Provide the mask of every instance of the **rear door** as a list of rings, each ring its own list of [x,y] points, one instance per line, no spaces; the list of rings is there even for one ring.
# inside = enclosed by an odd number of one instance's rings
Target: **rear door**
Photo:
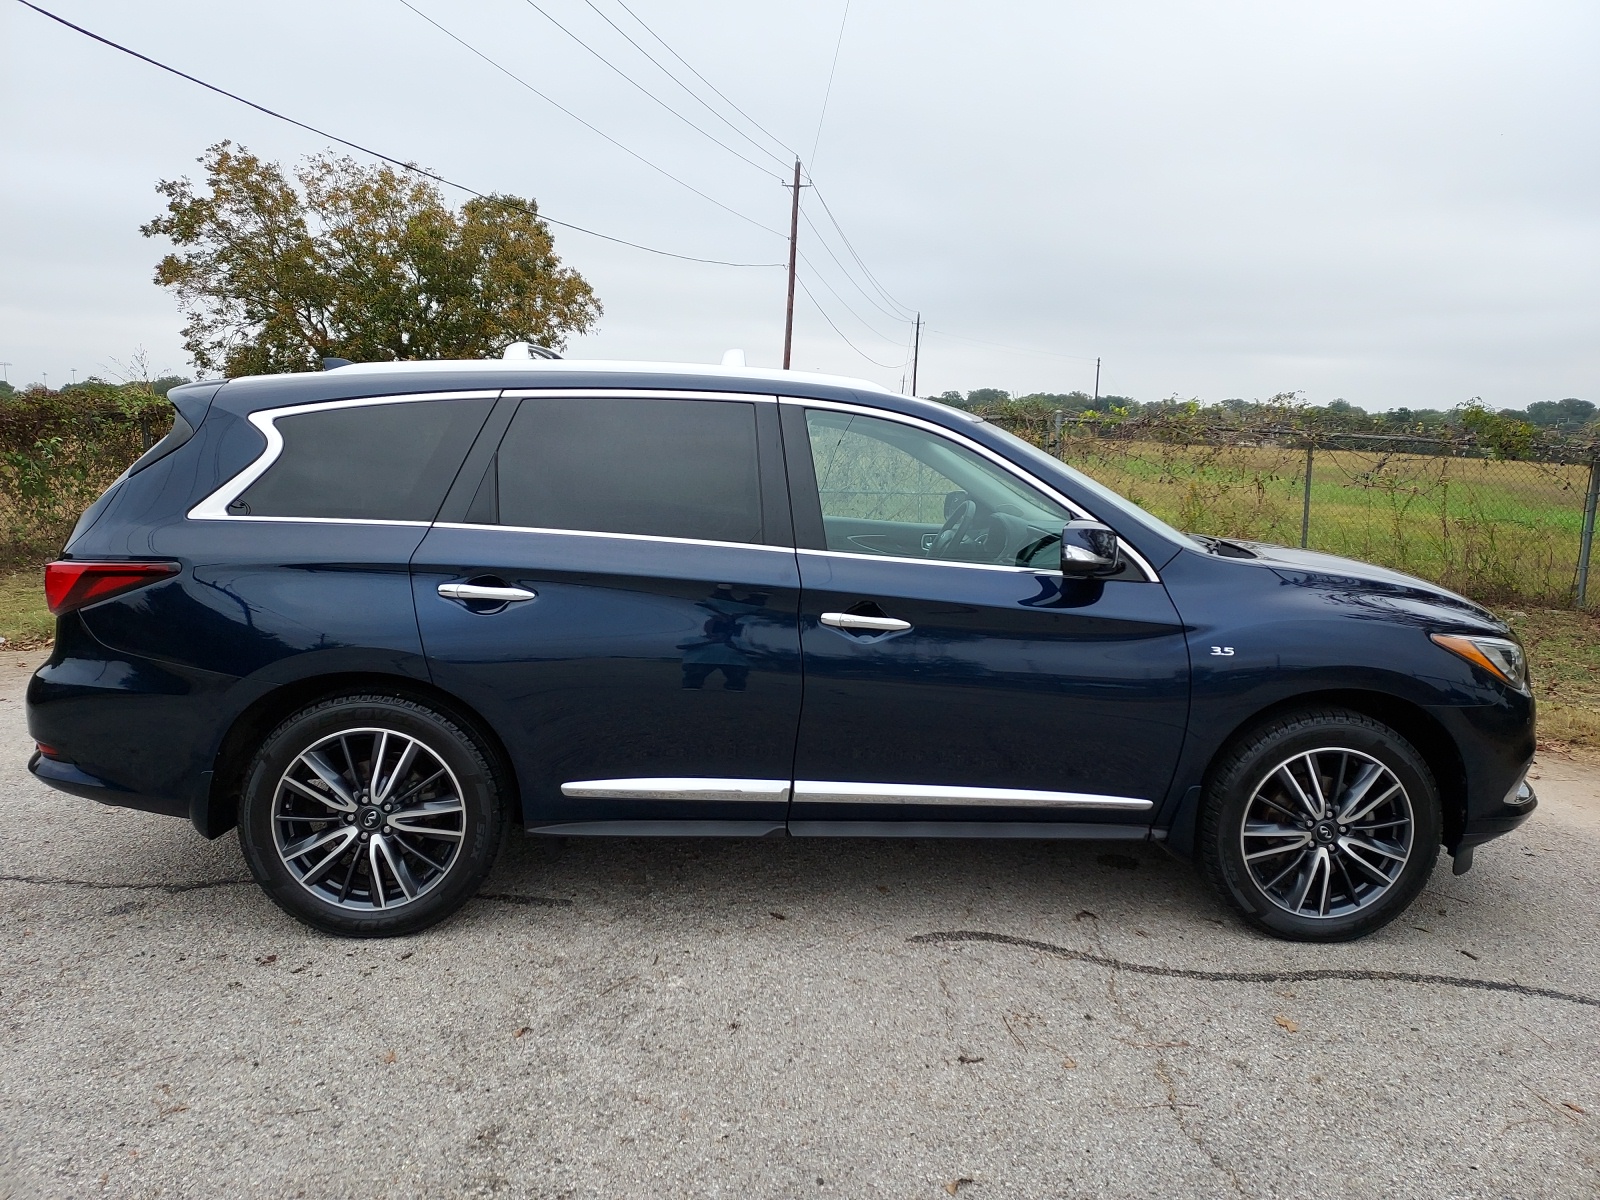
[[[797,566],[783,480],[775,403],[770,396],[536,392],[518,396],[504,435],[476,447],[445,510],[413,559],[413,587],[423,641],[435,681],[493,721],[517,766],[528,827],[573,832],[766,833],[783,826],[801,697]]]
[[[806,683],[789,828],[795,833],[996,833],[1017,836],[1121,836],[1149,822],[1170,781],[1184,734],[1188,705],[1188,658],[1182,624],[1163,586],[1138,563],[1111,580],[1066,580],[1058,570],[1061,525],[1082,513],[1045,492],[984,447],[926,422],[848,405],[784,401],[782,409],[803,586],[801,621]]]

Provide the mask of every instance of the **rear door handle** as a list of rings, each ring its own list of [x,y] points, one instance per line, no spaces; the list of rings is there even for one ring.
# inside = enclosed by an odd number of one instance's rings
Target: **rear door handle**
[[[513,603],[534,600],[538,594],[531,590],[508,586],[489,586],[466,583],[446,583],[438,585],[437,592],[442,598],[465,601],[486,601],[502,603]]]
[[[820,620],[823,625],[846,630],[877,632],[895,632],[908,630],[913,627],[909,622],[891,617],[879,617],[839,612],[821,614]]]

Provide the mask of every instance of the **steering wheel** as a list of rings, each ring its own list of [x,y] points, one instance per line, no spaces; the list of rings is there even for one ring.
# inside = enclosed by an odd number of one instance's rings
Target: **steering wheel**
[[[977,513],[977,507],[974,501],[966,500],[955,507],[945,521],[928,553],[931,558],[946,558],[950,551],[960,546],[970,529]]]

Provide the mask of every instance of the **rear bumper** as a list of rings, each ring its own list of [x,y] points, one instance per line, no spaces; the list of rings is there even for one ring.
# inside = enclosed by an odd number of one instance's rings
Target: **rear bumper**
[[[209,784],[215,745],[227,714],[226,689],[231,679],[113,651],[91,637],[76,611],[58,619],[55,651],[30,679],[26,701],[29,732],[37,742],[56,748],[57,758],[35,753],[29,760],[29,771],[41,781],[63,792],[105,804],[188,818],[196,798]]]
[[[187,802],[169,797],[140,795],[119,785],[86,772],[76,765],[47,757],[35,750],[27,767],[33,776],[51,787],[74,796],[93,800],[104,804],[173,816],[188,816]]]

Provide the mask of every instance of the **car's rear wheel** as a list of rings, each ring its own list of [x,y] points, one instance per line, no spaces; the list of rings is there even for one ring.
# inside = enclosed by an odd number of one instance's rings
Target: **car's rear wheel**
[[[1381,722],[1349,710],[1327,709],[1284,715],[1257,728],[1235,745],[1214,768],[1204,797],[1200,828],[1202,861],[1214,885],[1251,924],[1280,937],[1310,941],[1338,941],[1362,936],[1390,922],[1410,905],[1430,877],[1439,851],[1441,812],[1437,786],[1425,760],[1405,738]]]
[[[328,932],[353,936],[389,936],[417,932],[448,917],[474,893],[493,863],[506,822],[502,780],[491,755],[460,722],[417,701],[393,696],[362,694],[327,698],[290,716],[266,739],[247,774],[239,825],[241,844],[252,873],[270,897],[291,915]]]

